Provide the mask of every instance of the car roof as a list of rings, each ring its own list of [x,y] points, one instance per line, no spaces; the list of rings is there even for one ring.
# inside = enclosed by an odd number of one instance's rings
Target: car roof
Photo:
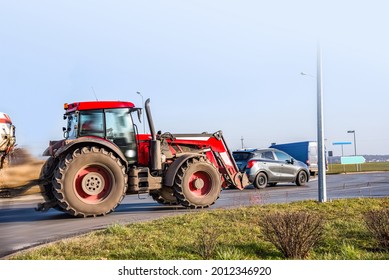
[[[233,153],[243,153],[247,152],[245,153],[252,152],[250,153],[256,152],[273,151],[279,151],[278,149],[272,148],[251,148],[247,149],[243,149],[234,151]]]
[[[249,148],[247,149],[242,149],[234,151],[234,153],[236,152],[240,153],[238,152],[253,152],[259,149],[253,148]]]

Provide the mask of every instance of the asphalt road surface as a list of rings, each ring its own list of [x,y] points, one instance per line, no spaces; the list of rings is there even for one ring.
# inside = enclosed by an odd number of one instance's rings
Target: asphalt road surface
[[[197,211],[174,206],[163,206],[153,201],[147,194],[138,196],[134,195],[126,196],[115,212],[106,216],[94,218],[74,218],[53,209],[43,213],[34,211],[35,205],[43,199],[39,196],[28,196],[21,199],[0,199],[0,259],[8,255],[23,249],[103,228],[113,224],[120,224],[151,220],[174,215],[188,213]],[[306,186],[301,187],[291,184],[282,184],[261,190],[257,190],[251,186],[243,190],[231,189],[223,190],[219,199],[209,210],[220,208],[228,208],[258,204],[277,203],[286,203],[294,201],[318,199],[318,188],[317,179],[312,179]],[[332,175],[326,176],[327,184],[326,192],[328,201],[341,198],[362,197],[380,197],[389,196],[389,172],[376,172],[371,173]]]

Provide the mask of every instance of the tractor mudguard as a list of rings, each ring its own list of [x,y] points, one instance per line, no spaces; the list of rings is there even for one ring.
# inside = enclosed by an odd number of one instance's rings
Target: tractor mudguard
[[[173,162],[169,167],[164,177],[163,181],[163,185],[171,187],[173,186],[174,182],[177,172],[181,167],[183,163],[187,161],[188,159],[197,157],[198,158],[202,157],[206,158],[206,156],[201,154],[191,153],[187,153],[189,154],[184,154],[182,155]]]
[[[70,149],[74,147],[74,148],[82,146],[92,145],[96,145],[104,147],[109,150],[113,152],[122,160],[126,167],[126,169],[128,168],[128,164],[127,160],[121,150],[116,145],[109,141],[101,138],[93,137],[81,137],[74,140],[65,140],[64,145],[63,145],[55,151],[55,157],[59,157],[62,154],[66,152]]]

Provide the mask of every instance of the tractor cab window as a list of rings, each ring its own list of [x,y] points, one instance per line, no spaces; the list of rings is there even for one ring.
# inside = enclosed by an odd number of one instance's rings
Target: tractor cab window
[[[103,110],[91,110],[87,111],[81,111],[80,113],[80,117],[79,121],[80,121],[79,135],[82,136],[93,136],[104,137],[104,114]]]
[[[78,136],[94,136],[106,139],[118,146],[125,156],[130,164],[137,161],[137,150],[135,131],[129,108],[115,108],[117,109],[94,110],[80,111],[78,112],[79,116]]]
[[[77,138],[78,120],[78,118],[76,114],[74,113],[66,115],[65,114],[65,118],[67,118],[67,128],[63,131],[66,133],[65,138],[73,139]]]
[[[106,124],[106,138],[118,146],[122,151],[128,160],[131,162],[136,160],[136,140],[134,126],[130,112],[128,108],[121,108],[117,109],[109,109],[105,110]]]

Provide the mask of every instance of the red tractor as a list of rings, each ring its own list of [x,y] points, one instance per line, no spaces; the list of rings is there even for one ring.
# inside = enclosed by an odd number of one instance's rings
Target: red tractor
[[[189,208],[205,208],[215,203],[219,196],[222,188],[233,186],[242,189],[249,184],[245,173],[240,173],[220,131],[212,134],[178,134],[155,132],[148,99],[144,105],[151,134],[138,134],[138,127],[134,124],[132,115],[137,114],[140,122],[142,110],[130,102],[110,101],[80,102],[65,105],[64,119],[67,120],[67,127],[63,129],[65,139],[51,142],[44,155],[49,157],[41,171],[41,189],[46,201],[38,205],[37,210],[44,211],[53,208],[78,217],[100,216],[112,212],[120,203],[126,194],[149,193],[154,200],[162,204],[179,205]]]

